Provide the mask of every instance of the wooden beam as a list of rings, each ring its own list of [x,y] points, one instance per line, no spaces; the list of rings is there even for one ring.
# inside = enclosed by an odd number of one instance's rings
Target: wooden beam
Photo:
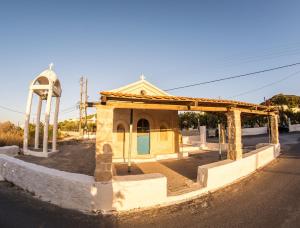
[[[226,112],[227,110],[227,108],[223,107],[208,107],[202,106],[194,107],[196,106],[178,105],[156,104],[135,103],[124,102],[107,102],[106,105],[116,107],[114,108],[129,109],[144,109],[163,110],[168,110],[187,111],[198,111],[217,112]]]
[[[265,115],[265,116],[274,114],[274,112],[265,110],[267,111],[241,108],[233,107],[224,107],[202,106],[195,106],[181,105],[159,104],[149,104],[141,103],[133,102],[135,103],[125,102],[109,102],[109,100],[106,104],[95,103],[89,105],[94,107],[98,105],[104,105],[111,106],[115,108],[126,109],[142,109],[163,110],[167,110],[188,111],[193,111],[214,112],[227,112],[233,109],[237,109],[241,111],[241,113],[244,113],[256,115]]]
[[[243,113],[258,115],[269,115],[269,112],[268,111],[256,110],[252,109],[238,108],[229,108],[228,111],[233,110],[233,109],[240,110],[242,114]]]

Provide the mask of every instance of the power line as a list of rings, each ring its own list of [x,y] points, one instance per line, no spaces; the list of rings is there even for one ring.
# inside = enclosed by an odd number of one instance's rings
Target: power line
[[[258,88],[257,88],[250,90],[249,90],[245,92],[234,95],[229,97],[230,99],[234,98],[247,94],[258,91],[265,88],[281,82],[290,78],[300,73],[300,71],[296,71],[298,72],[295,72],[281,79],[265,85]]]
[[[0,105],[0,107],[1,109],[16,113],[24,115],[25,113],[26,112],[22,112],[18,110],[12,109],[12,108]],[[60,114],[62,114],[66,112],[68,113],[71,109],[71,111],[77,110],[76,109],[78,105],[76,105],[78,104],[74,105],[68,108],[64,109],[60,111]],[[37,114],[31,114],[31,116],[35,116]],[[73,109],[75,110],[72,110]]]
[[[174,88],[164,90],[166,91],[170,91],[180,89],[197,86],[200,85],[208,84],[232,79],[244,77],[254,75],[271,71],[273,71],[281,69],[295,66],[300,64],[300,62],[296,63],[281,66],[272,68],[270,68],[262,70],[249,73],[232,76],[221,78],[213,80],[201,82],[199,83],[195,83],[183,86],[176,87]]]
[[[20,114],[22,114],[23,116],[24,113],[17,110],[12,109],[8,107],[2,106],[0,106],[0,108],[5,110]]]

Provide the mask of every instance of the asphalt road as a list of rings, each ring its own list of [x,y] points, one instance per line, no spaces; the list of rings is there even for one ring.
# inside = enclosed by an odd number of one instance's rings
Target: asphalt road
[[[281,136],[281,141],[283,145],[283,153],[278,159],[249,177],[239,182],[219,191],[192,201],[173,206],[139,212],[130,213],[107,217],[83,214],[75,211],[63,209],[44,202],[39,201],[29,194],[8,183],[0,182],[0,227],[119,227],[229,227],[300,227],[300,141],[299,143],[300,134],[289,134]],[[250,140],[257,140],[253,138]]]

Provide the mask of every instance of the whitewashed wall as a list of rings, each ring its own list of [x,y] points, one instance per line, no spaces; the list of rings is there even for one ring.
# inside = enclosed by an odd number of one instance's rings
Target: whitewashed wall
[[[300,131],[300,124],[290,124],[289,127],[289,132],[291,132]]]
[[[18,155],[19,151],[20,151],[19,146],[14,145],[12,146],[6,146],[0,147],[0,154],[5,154],[9,156],[14,156]]]
[[[245,136],[250,135],[254,135],[267,134],[267,127],[258,127],[256,128],[243,128],[242,131],[242,135]]]
[[[163,205],[171,204],[184,201],[222,187],[250,174],[274,159],[278,156],[280,149],[280,145],[269,145],[243,155],[243,159],[236,161],[226,160],[198,167],[198,182],[204,187],[195,191],[175,196],[167,196],[167,178],[161,174],[148,174],[114,177],[113,181],[105,182],[95,182],[93,177],[85,175],[65,172],[33,164],[5,155],[0,154],[0,179],[11,182],[25,190],[33,193],[40,199],[57,205],[65,208],[69,208],[84,211],[96,211],[109,212],[114,210],[119,211]]]
[[[234,161],[229,159],[201,166],[199,166],[197,179],[201,186],[208,188],[208,190],[218,189],[219,188],[227,185],[237,180],[250,174],[256,170],[262,167],[273,160],[279,155],[280,151],[280,145],[274,145],[270,144],[272,145],[265,146],[243,155],[243,159],[238,160]]]

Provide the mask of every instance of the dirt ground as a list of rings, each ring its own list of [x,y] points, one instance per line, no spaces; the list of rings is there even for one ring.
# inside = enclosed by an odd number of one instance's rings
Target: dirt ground
[[[167,177],[168,193],[170,195],[182,194],[182,193],[194,190],[200,187],[196,182],[197,180],[197,176],[198,166],[203,165],[214,162],[219,161],[219,156],[218,152],[214,151],[199,151],[199,154],[191,155],[190,157],[182,159],[170,159],[154,162],[140,163],[136,163],[132,165],[131,173],[128,173],[128,167],[126,163],[115,164],[116,171],[119,176],[132,174],[133,175],[139,174],[160,173]],[[222,155],[222,159],[226,159],[226,155],[224,152]]]
[[[95,141],[91,140],[86,141],[72,141],[68,142],[60,143],[58,148],[59,152],[47,158],[42,158],[38,157],[21,155],[17,156],[17,158],[22,160],[44,166],[51,168],[54,168],[59,170],[64,171],[75,173],[79,173],[88,175],[93,176],[95,168]]]
[[[168,192],[170,195],[175,194],[180,194],[184,192],[193,190],[200,187],[196,182],[198,166],[218,161],[219,157],[218,152],[207,151],[203,151],[199,154],[193,155],[184,159],[169,159],[156,162],[138,163],[133,163],[130,174],[128,171],[127,163],[120,163],[115,165],[117,175],[131,175],[155,173],[161,173],[167,177],[168,188]],[[20,155],[16,158],[29,162],[63,171],[75,173],[79,173],[93,176],[95,168],[95,141],[91,140],[89,141],[71,141],[63,143],[59,145],[59,153],[53,155],[48,158],[44,158]],[[222,157],[226,160],[226,154],[224,153]]]

